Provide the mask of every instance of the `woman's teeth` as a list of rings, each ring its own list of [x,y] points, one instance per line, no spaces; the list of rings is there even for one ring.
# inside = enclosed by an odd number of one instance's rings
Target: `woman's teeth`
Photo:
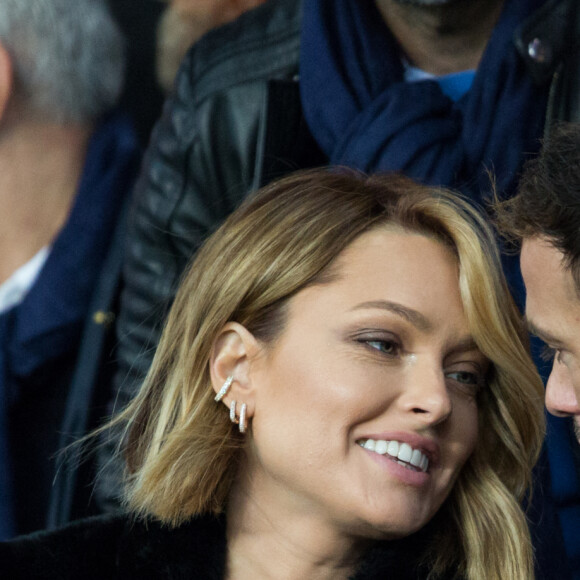
[[[361,447],[381,455],[388,455],[398,460],[398,463],[409,468],[413,467],[423,472],[427,472],[429,465],[429,459],[420,450],[414,449],[406,443],[402,443],[397,441],[392,441],[368,439],[357,442]]]

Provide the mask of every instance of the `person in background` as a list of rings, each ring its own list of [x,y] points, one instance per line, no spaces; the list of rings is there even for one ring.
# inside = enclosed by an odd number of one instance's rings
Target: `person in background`
[[[539,156],[527,164],[516,196],[496,205],[499,229],[509,240],[517,242],[521,246],[520,263],[526,290],[525,318],[530,331],[544,343],[544,359],[551,364],[545,395],[546,408],[565,426],[570,440],[580,444],[580,125],[568,123],[559,125],[545,142]],[[560,498],[565,516],[571,522],[580,509],[573,491],[580,486],[580,446],[572,444],[575,449],[575,470],[571,470],[570,478],[575,477],[576,485],[569,485]],[[573,556],[573,566],[580,569],[580,545],[571,543],[566,548]]]
[[[53,454],[57,451],[63,414],[91,296],[137,169],[139,154],[133,129],[123,115],[113,112],[123,85],[124,69],[123,39],[102,0],[2,0],[0,8],[0,230],[0,538],[44,527],[50,490],[54,476]]]
[[[189,48],[207,32],[212,29],[221,25],[232,21],[239,17],[242,13],[262,3],[266,0],[166,0],[168,5],[159,22],[157,33],[156,66],[157,78],[166,93],[171,92],[178,69]]]
[[[136,191],[137,200],[124,269],[124,287],[117,327],[119,368],[113,400],[119,407],[135,394],[149,367],[167,310],[184,269],[203,241],[251,191],[292,170],[326,164],[347,165],[368,172],[399,170],[425,183],[458,188],[475,203],[481,202],[490,189],[489,172],[493,171],[499,190],[508,197],[514,193],[522,164],[539,149],[539,140],[556,119],[580,118],[579,63],[580,12],[576,0],[378,0],[366,2],[351,0],[270,0],[228,24],[205,35],[187,55],[147,153]],[[538,471],[538,508],[530,511],[541,578],[559,578],[551,563],[565,561],[559,527],[551,502],[571,480],[571,450],[559,426],[551,424],[547,444],[549,467],[545,456]],[[120,490],[121,471],[111,459],[116,442],[103,449],[97,496],[104,510],[114,505]],[[517,258],[504,258],[506,275],[519,303],[523,304],[523,291]],[[566,544],[579,544],[580,519],[565,526]],[[544,481],[550,468],[551,483]]]
[[[409,580],[532,580],[533,552],[521,499],[527,490],[544,435],[543,386],[524,343],[526,334],[506,284],[492,230],[476,211],[452,192],[423,186],[396,174],[369,177],[346,170],[323,169],[291,175],[251,196],[205,244],[184,277],[145,384],[118,422],[129,432],[124,452],[130,472],[125,492],[127,513],[89,518],[53,532],[32,534],[0,545],[0,577],[12,579],[226,579]]]

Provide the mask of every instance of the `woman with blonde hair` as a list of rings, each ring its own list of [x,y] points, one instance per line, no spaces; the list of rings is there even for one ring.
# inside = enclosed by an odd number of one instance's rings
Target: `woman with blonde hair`
[[[543,437],[543,389],[525,346],[519,315],[507,290],[492,233],[477,212],[451,192],[425,187],[396,175],[366,177],[340,168],[298,173],[261,190],[246,201],[204,245],[183,279],[149,374],[139,394],[117,421],[126,424],[127,515],[86,520],[54,533],[17,540],[0,547],[0,572],[17,579],[22,571],[41,570],[46,577],[285,579],[460,578],[471,580],[530,580],[533,576],[533,556],[525,515],[520,507]]]

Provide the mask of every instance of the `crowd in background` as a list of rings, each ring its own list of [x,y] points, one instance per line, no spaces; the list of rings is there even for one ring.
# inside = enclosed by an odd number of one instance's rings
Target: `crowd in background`
[[[580,12],[574,0],[496,0],[432,1],[378,0],[367,4],[350,0],[107,0],[77,0],[73,11],[66,0],[44,0],[48,13],[23,0],[3,0],[0,14],[0,194],[4,209],[0,237],[4,250],[0,276],[0,540],[46,528],[53,529],[88,515],[115,512],[121,503],[125,466],[118,451],[126,436],[118,423],[99,433],[99,444],[91,455],[81,446],[67,447],[103,424],[134,399],[148,372],[170,307],[187,266],[202,244],[251,193],[296,170],[322,166],[345,166],[369,174],[398,171],[428,186],[453,188],[489,216],[493,187],[501,200],[514,196],[523,170],[561,120],[580,122]],[[527,511],[538,579],[580,579],[580,454],[577,435],[580,404],[570,399],[550,401],[547,436],[533,475],[535,486]],[[527,307],[518,256],[505,252],[501,259],[509,287],[521,312]],[[533,359],[545,381],[553,368],[540,357],[538,340],[532,340]]]

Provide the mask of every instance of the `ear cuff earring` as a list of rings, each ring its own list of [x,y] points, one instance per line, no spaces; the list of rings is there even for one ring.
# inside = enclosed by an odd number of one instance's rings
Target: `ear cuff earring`
[[[219,391],[216,395],[214,399],[215,402],[218,402],[222,400],[222,399],[227,393],[232,384],[233,380],[233,375],[229,375],[223,385]]]
[[[247,424],[246,419],[247,406],[246,403],[242,403],[240,407],[240,412],[239,421],[236,415],[236,402],[237,401],[233,400],[230,407],[230,418],[231,422],[239,425],[239,433],[245,433]]]
[[[247,409],[247,405],[243,402],[240,407],[239,421],[236,414],[236,401],[232,400],[229,413],[231,422],[238,424],[240,433],[245,433],[247,425],[246,417]],[[229,390],[233,382],[233,375],[229,375],[214,399],[215,402],[220,402]]]

